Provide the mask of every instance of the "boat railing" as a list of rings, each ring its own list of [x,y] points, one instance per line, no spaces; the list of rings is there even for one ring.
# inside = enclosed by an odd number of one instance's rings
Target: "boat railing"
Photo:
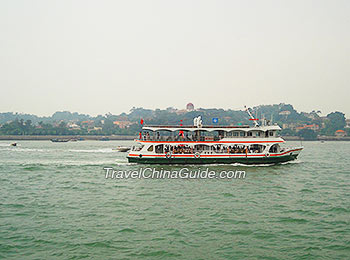
[[[163,142],[170,141],[185,141],[183,142],[190,141],[197,141],[206,142],[219,141],[225,138],[237,138],[241,139],[260,138],[272,138],[272,136],[267,137],[263,136],[202,136],[198,137],[192,136],[184,136],[186,137],[179,136],[175,137],[171,136],[161,136],[157,137],[147,136],[142,136],[141,139],[139,138],[140,141],[165,141]],[[275,138],[274,135],[273,138]]]
[[[146,136],[141,138],[141,141],[185,141],[183,142],[190,141],[204,141],[202,142],[209,141],[218,141],[223,139],[223,137],[208,137],[204,136],[198,137],[174,137],[168,136],[170,137],[165,136],[155,137],[150,137]]]

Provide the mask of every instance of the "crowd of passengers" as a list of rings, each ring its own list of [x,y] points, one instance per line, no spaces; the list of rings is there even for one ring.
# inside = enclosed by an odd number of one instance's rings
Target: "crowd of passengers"
[[[171,152],[175,154],[192,154],[196,151],[195,150],[194,148],[187,145],[179,145],[177,146],[165,146],[164,149],[165,153]]]
[[[228,153],[232,154],[239,153],[237,154],[248,153],[260,153],[261,151],[262,150],[255,147],[241,146],[233,145],[235,146],[226,146],[214,145],[210,146],[210,149],[196,148],[186,145],[178,145],[176,146],[165,146],[164,148],[164,152],[166,153],[170,152],[174,154],[192,154],[196,152],[207,152],[224,153]]]

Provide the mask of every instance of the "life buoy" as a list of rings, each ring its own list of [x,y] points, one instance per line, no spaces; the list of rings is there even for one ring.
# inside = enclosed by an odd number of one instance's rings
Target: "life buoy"
[[[195,158],[200,158],[200,153],[198,152],[197,151],[194,155]]]
[[[167,152],[165,156],[167,159],[173,158],[172,157],[172,153],[171,152]]]

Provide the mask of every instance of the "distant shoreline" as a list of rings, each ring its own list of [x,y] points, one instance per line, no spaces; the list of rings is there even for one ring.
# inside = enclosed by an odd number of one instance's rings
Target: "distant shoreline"
[[[120,140],[133,140],[137,138],[137,136],[121,135],[102,136],[94,135],[69,135],[65,136],[61,135],[0,135],[0,141],[15,141],[19,140],[38,141],[42,140],[61,139],[70,139],[97,140],[106,141],[106,139],[111,141]],[[350,137],[323,136],[319,136],[316,140],[305,140],[297,136],[282,136],[287,141],[301,141],[299,140],[306,141],[350,141]]]
[[[350,141],[350,136],[348,137],[329,136],[320,136],[316,138],[318,139],[310,140],[306,140],[298,136],[282,136],[283,139],[287,141],[298,141],[302,140],[303,141]]]

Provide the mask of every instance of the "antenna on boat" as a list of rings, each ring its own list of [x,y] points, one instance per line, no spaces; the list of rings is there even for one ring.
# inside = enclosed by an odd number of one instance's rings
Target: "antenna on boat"
[[[193,123],[194,121],[194,126],[198,127],[196,128],[201,128],[202,126],[202,121],[201,116],[197,116],[199,117],[194,118]]]
[[[256,118],[254,118],[254,117],[250,111],[249,108],[248,109],[245,105],[244,107],[245,109],[246,110],[250,117],[250,120],[254,121],[255,127],[259,127],[258,119]]]

